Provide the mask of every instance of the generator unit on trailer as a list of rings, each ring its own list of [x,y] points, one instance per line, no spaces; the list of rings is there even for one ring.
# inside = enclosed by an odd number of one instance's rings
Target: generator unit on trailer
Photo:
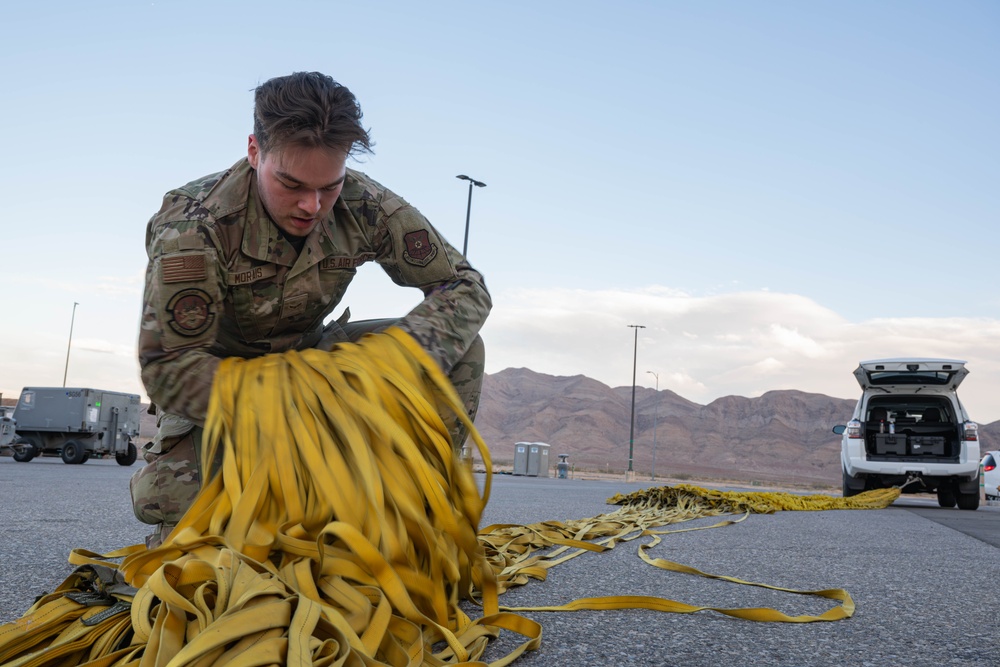
[[[14,413],[17,437],[13,445],[15,461],[26,462],[41,454],[59,454],[66,464],[82,464],[94,455],[101,456],[113,454],[120,465],[131,466],[137,458],[137,451],[134,441],[138,438],[140,419],[140,395],[86,388],[24,387]]]

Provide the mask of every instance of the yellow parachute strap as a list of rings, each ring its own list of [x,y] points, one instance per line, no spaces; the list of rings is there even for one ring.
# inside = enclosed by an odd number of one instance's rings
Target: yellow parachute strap
[[[802,595],[810,595],[838,601],[840,605],[818,615],[788,615],[770,608],[749,608],[735,609],[695,606],[663,598],[644,596],[611,596],[582,598],[564,605],[527,607],[501,607],[508,611],[566,611],[641,608],[674,613],[691,613],[708,610],[747,620],[796,623],[839,620],[850,617],[856,608],[853,599],[845,589],[801,590],[782,588],[704,572],[686,565],[649,556],[646,552],[660,543],[663,534],[721,527],[742,521],[750,514],[797,510],[874,509],[886,507],[901,495],[898,488],[875,490],[846,498],[819,495],[801,496],[796,494],[763,492],[725,492],[688,485],[676,485],[642,490],[626,495],[620,494],[609,499],[609,503],[624,505],[617,511],[591,519],[563,522],[544,522],[527,526],[493,525],[480,532],[480,539],[487,547],[487,556],[499,574],[501,591],[527,582],[529,578],[544,580],[549,568],[587,552],[611,549],[620,541],[630,541],[642,536],[651,536],[653,540],[639,546],[638,554],[644,562],[661,569]],[[727,519],[709,526],[667,531],[653,528],[699,518],[742,513],[739,519]],[[578,540],[606,538],[595,543],[582,543]],[[567,553],[572,546],[578,550]]]
[[[102,566],[107,567],[116,568],[117,564],[109,561],[126,557],[145,550],[145,545],[133,545],[102,554],[81,548],[71,550],[68,560],[69,563],[77,566],[88,565]]]
[[[370,656],[386,651],[423,665],[426,647],[442,641],[447,644],[441,659],[469,660],[480,654],[497,629],[470,621],[457,607],[460,592],[476,587],[486,592],[488,613],[498,614],[496,579],[484,558],[475,531],[490,486],[481,498],[470,471],[456,458],[435,398],[471,426],[451,385],[418,345],[398,329],[340,346],[334,355],[313,351],[272,356],[250,362],[226,359],[219,369],[203,446],[203,470],[222,447],[222,471],[208,485],[161,548],[127,558],[121,567],[131,582],[147,586],[158,599],[173,600],[186,615],[196,613],[167,588],[178,576],[151,578],[167,562],[174,566],[183,558],[208,560],[219,542],[259,565],[259,575],[287,585],[278,598],[296,595],[315,603],[302,632],[322,635],[339,630],[338,646]],[[485,460],[490,460],[485,445],[476,433],[473,438]],[[530,628],[529,644],[541,631]],[[501,615],[496,622],[517,626]],[[365,592],[360,596],[345,581]]]
[[[839,509],[879,509],[887,507],[899,497],[901,492],[898,487],[867,491],[851,497],[838,497],[826,495],[803,495],[781,492],[749,492],[713,490],[686,484],[680,484],[672,487],[668,486],[641,490],[628,494],[618,494],[609,499],[609,503],[631,507],[641,511],[647,508],[658,510],[677,507],[683,507],[695,512],[712,512],[721,514],[749,512],[754,513],[771,513],[779,511],[819,511]]]

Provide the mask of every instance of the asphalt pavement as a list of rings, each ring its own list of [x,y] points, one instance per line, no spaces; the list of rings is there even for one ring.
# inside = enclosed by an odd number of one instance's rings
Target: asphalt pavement
[[[795,512],[751,516],[741,523],[723,528],[670,534],[650,555],[686,564],[707,572],[798,590],[846,588],[858,607],[851,620],[804,624],[756,623],[707,612],[685,615],[644,611],[520,612],[544,626],[541,648],[518,659],[514,665],[637,665],[691,667],[737,665],[800,666],[866,665],[919,667],[1000,665],[998,578],[1000,571],[1000,507],[984,507],[976,512],[941,509],[929,498],[905,497],[886,510]],[[66,561],[69,549],[81,547],[102,552],[140,542],[148,530],[132,516],[127,479],[140,465],[125,468],[105,459],[71,467],[52,457],[19,464],[6,457],[0,458],[0,622],[12,622],[24,612],[37,594],[54,589],[73,569]],[[551,569],[545,582],[533,582],[505,593],[500,603],[511,606],[559,605],[584,596],[633,594],[660,596],[690,604],[717,607],[772,607],[789,614],[820,614],[835,602],[659,570],[646,565],[637,557],[638,539],[601,554],[589,553]],[[581,519],[616,510],[604,501],[614,494],[650,487],[652,482],[541,479],[497,475],[482,524]],[[498,660],[521,641],[506,631],[488,648],[487,659]],[[707,525],[713,518],[679,526]]]

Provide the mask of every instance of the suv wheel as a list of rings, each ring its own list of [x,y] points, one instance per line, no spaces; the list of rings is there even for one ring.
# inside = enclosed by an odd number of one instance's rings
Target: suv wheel
[[[975,510],[979,509],[980,499],[979,493],[964,493],[958,492],[956,495],[956,499],[959,509],[966,510]]]
[[[865,483],[864,479],[857,480],[849,476],[846,470],[842,470],[842,496],[845,498],[854,496],[864,491],[865,487]]]
[[[943,508],[953,508],[956,504],[956,495],[952,486],[946,483],[942,483],[938,488],[937,495],[939,506]]]

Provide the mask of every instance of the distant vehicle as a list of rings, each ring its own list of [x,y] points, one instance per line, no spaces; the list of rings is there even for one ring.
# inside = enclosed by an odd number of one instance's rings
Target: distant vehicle
[[[897,358],[861,362],[854,374],[863,391],[849,423],[834,427],[834,432],[842,435],[842,463],[843,497],[853,496],[865,490],[901,486],[903,493],[937,493],[939,506],[975,510],[979,507],[979,476],[980,454],[977,424],[970,419],[957,394],[957,388],[968,373],[964,361],[947,359]]]
[[[1000,451],[987,451],[982,460],[983,474],[983,484],[987,499],[996,500],[1000,500]]]
[[[14,450],[13,458],[20,462],[27,462],[42,454],[58,454],[66,464],[82,464],[93,455],[113,455],[120,465],[131,466],[137,458],[137,449],[134,443],[139,434],[140,410],[140,395],[84,388],[24,387],[13,415],[16,432],[15,440],[7,446]]]

